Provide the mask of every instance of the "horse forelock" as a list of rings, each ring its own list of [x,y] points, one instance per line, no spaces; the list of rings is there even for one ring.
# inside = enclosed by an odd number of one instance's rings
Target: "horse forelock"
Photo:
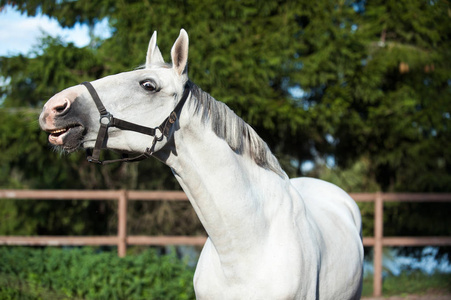
[[[287,177],[286,173],[282,170],[278,161],[272,153],[267,145],[258,135],[252,127],[234,113],[228,106],[221,102],[216,100],[210,95],[194,84],[189,81],[188,84],[192,95],[190,103],[194,106],[194,115],[199,116],[203,123],[209,123],[213,132],[219,137],[225,140],[233,151],[241,155],[248,155],[255,163],[261,167],[272,171],[282,177]]]

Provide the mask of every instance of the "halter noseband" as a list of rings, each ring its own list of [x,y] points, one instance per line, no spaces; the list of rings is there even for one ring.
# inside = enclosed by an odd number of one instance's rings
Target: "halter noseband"
[[[83,82],[82,84],[86,87],[95,103],[100,114],[100,118],[99,120],[100,126],[95,145],[93,151],[87,150],[87,160],[90,162],[100,164],[107,164],[117,162],[131,162],[140,161],[149,158],[154,152],[156,143],[163,140],[164,137],[168,137],[170,129],[179,116],[181,110],[189,95],[189,89],[188,84],[186,85],[181,99],[169,116],[157,127],[153,128],[146,127],[129,122],[116,118],[106,110],[96,91],[90,82]],[[100,151],[105,147],[108,137],[108,127],[116,127],[123,130],[133,131],[152,136],[154,137],[151,147],[146,148],[145,152],[140,155],[130,158],[127,157],[120,159],[100,161]],[[160,136],[157,135],[157,131],[160,131]]]

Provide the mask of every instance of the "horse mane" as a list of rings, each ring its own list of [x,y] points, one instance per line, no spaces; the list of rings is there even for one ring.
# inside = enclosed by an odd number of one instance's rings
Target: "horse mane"
[[[272,171],[282,177],[287,177],[276,158],[272,153],[267,145],[258,135],[252,127],[239,117],[225,104],[217,100],[190,81],[187,83],[192,95],[190,102],[194,107],[194,114],[200,117],[202,122],[206,124],[210,123],[213,131],[216,135],[226,141],[232,150],[236,153],[242,155],[248,155],[258,166]]]

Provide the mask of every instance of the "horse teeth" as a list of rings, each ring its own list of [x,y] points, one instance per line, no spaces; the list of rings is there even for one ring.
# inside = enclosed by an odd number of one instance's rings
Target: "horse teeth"
[[[67,131],[67,130],[63,128],[64,129],[59,129],[51,131],[51,134],[54,134],[63,132]]]

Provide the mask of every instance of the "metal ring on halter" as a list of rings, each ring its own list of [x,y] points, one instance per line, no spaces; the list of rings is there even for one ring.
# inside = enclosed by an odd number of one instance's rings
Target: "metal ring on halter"
[[[112,124],[113,116],[111,113],[107,112],[106,114],[100,116],[99,123],[102,124],[107,125],[108,127]],[[106,118],[107,122],[104,122],[104,121]]]
[[[163,130],[159,127],[156,127],[155,130],[155,136],[154,134],[155,140],[159,142],[163,140],[164,134]],[[157,134],[157,130],[159,130],[161,134],[158,138]]]

